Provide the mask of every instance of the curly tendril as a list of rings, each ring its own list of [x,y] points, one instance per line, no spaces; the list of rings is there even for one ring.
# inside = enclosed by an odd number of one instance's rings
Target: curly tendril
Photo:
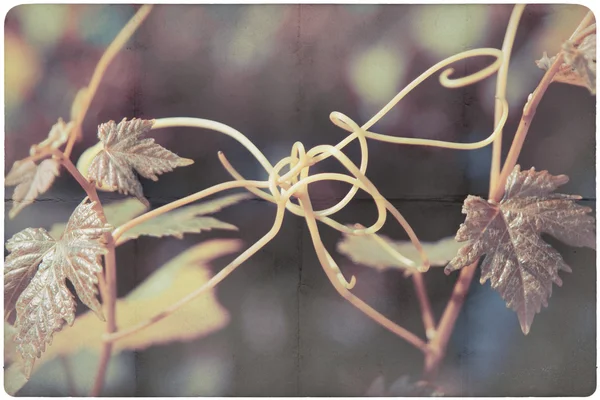
[[[173,127],[190,127],[212,130],[230,136],[244,146],[267,172],[268,178],[264,181],[249,181],[234,168],[222,152],[218,152],[218,157],[225,170],[232,176],[233,181],[222,183],[144,214],[116,229],[112,234],[117,245],[121,243],[118,239],[124,232],[144,221],[186,204],[229,189],[244,188],[258,197],[277,205],[276,217],[270,230],[258,241],[251,246],[205,284],[151,319],[130,328],[105,337],[105,341],[114,341],[138,331],[164,318],[177,309],[218,284],[236,268],[267,244],[280,230],[286,210],[306,220],[317,256],[326,274],[335,288],[342,296],[375,321],[426,352],[428,347],[422,339],[391,321],[350,292],[357,282],[354,275],[348,281],[321,241],[317,221],[346,234],[361,235],[375,234],[385,225],[388,211],[408,234],[413,245],[420,255],[421,264],[417,265],[390,247],[385,250],[406,264],[411,265],[419,272],[425,272],[429,267],[429,261],[416,234],[402,215],[378,190],[366,176],[368,161],[368,139],[398,144],[428,146],[461,150],[472,150],[481,148],[493,142],[502,130],[508,116],[508,104],[504,98],[497,98],[502,111],[501,117],[491,133],[486,139],[472,143],[462,143],[391,136],[373,132],[368,130],[382,118],[402,99],[427,78],[445,68],[439,76],[440,84],[447,88],[459,88],[479,82],[497,72],[501,66],[503,54],[501,50],[490,48],[481,48],[463,52],[444,59],[430,68],[405,87],[364,125],[360,126],[348,116],[339,112],[331,112],[330,119],[334,124],[350,134],[335,145],[319,145],[307,150],[301,142],[294,142],[289,156],[282,159],[273,166],[256,146],[238,130],[218,122],[199,118],[164,118],[155,120],[152,130]],[[377,220],[366,228],[359,224],[346,226],[330,218],[344,208],[354,197],[360,188],[372,197],[377,209]],[[345,182],[352,185],[345,196],[333,206],[322,210],[313,210],[308,188],[311,183],[329,181]],[[449,65],[458,61],[483,56],[496,58],[490,65],[470,75],[458,78],[450,78],[454,71]],[[310,167],[332,156],[347,170],[349,174],[325,173],[310,174]],[[341,150],[356,139],[359,143],[361,160],[357,167]]]

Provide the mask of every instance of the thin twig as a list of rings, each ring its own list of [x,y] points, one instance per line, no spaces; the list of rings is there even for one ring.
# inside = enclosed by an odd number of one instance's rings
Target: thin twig
[[[420,306],[422,318],[426,334],[427,339],[430,340],[435,336],[436,332],[436,325],[427,292],[423,276],[423,274],[418,272],[413,272],[412,277],[413,285],[417,294]]]
[[[445,354],[446,347],[454,328],[455,323],[459,315],[467,294],[477,266],[477,261],[471,265],[462,269],[460,272],[458,280],[454,288],[450,299],[445,309],[437,329],[437,334],[430,343],[429,347],[430,351],[425,357],[424,374],[423,376],[425,381],[433,381],[437,372],[440,364]]]
[[[525,4],[517,4],[513,9],[506,31],[503,43],[502,50],[503,56],[501,65],[497,75],[496,90],[496,100],[494,116],[494,126],[498,126],[502,113],[502,105],[499,99],[505,99],[508,75],[512,49],[519,22],[525,7]],[[493,142],[492,158],[490,176],[490,186],[495,187],[500,171],[501,154],[502,144],[502,130],[501,128]]]

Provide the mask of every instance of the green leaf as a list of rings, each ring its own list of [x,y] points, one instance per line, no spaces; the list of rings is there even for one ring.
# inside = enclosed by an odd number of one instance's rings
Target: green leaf
[[[235,230],[238,228],[231,224],[223,222],[211,217],[205,217],[205,215],[217,212],[224,208],[237,203],[250,197],[250,195],[245,193],[233,195],[196,205],[189,206],[166,213],[142,223],[125,232],[120,238],[119,243],[123,243],[129,240],[135,239],[141,236],[149,236],[156,237],[173,236],[181,239],[185,233],[199,233],[203,231],[214,229]]]

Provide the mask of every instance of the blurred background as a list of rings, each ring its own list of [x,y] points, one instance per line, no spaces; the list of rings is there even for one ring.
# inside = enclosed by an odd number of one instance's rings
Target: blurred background
[[[84,122],[83,140],[75,146],[74,159],[95,142],[98,123],[125,118],[198,117],[220,121],[245,133],[273,163],[289,154],[293,142],[300,140],[308,148],[322,143],[335,144],[346,135],[327,118],[332,111],[342,111],[361,125],[417,75],[448,55],[476,47],[501,47],[512,5],[158,5],[108,69]],[[228,326],[199,340],[122,353],[112,360],[105,395],[123,396],[364,396],[374,382],[384,380],[386,389],[405,378],[419,379],[423,354],[361,314],[335,292],[317,260],[303,220],[288,213],[278,236],[217,288],[218,299],[231,315]],[[477,275],[456,326],[438,382],[445,394],[476,396],[588,396],[596,389],[596,258],[593,250],[571,248],[549,238],[574,271],[562,274],[563,288],[555,287],[548,307],[537,316],[528,337],[522,334],[516,315],[488,285],[479,285]],[[75,93],[88,83],[98,58],[138,7],[122,5],[23,5],[11,9],[5,20],[5,169],[27,155],[30,146],[43,140],[58,117],[67,118]],[[491,147],[470,152],[369,142],[370,158],[367,176],[407,219],[422,240],[431,241],[454,234],[464,218],[460,207],[467,194],[487,196]],[[520,165],[571,177],[563,192],[582,195],[582,203],[595,208],[595,100],[585,88],[553,83],[542,100],[520,157]],[[418,87],[372,130],[390,135],[468,142],[486,138],[492,130],[495,76],[462,89],[444,89],[434,76]],[[153,132],[157,142],[196,163],[163,176],[158,182],[141,180],[153,208],[229,179],[216,157],[219,149],[250,179],[265,179],[265,173],[246,150],[230,138],[208,131],[180,128]],[[508,81],[509,116],[502,148],[505,156],[527,97],[544,73],[534,63],[546,51],[555,55],[588,10],[578,5],[528,5],[516,37]],[[238,237],[249,247],[271,227],[275,206],[255,199],[219,212],[218,217],[239,227],[239,232],[214,232],[163,239],[143,237],[118,248],[118,293],[122,297],[169,259],[194,244],[215,237]],[[356,294],[387,316],[423,337],[419,308],[411,283],[398,271],[381,272],[354,264],[333,250],[341,235],[323,226],[321,236],[347,276],[357,275]],[[5,219],[5,240],[26,227],[47,227],[66,220],[84,195],[75,180],[63,173],[52,188],[13,220]],[[84,395],[89,390],[97,364],[96,355],[83,352],[67,359],[74,383],[70,385],[64,363],[46,363],[17,395],[28,396]],[[432,269],[425,277],[437,318],[441,315],[458,275],[445,276],[441,269]],[[336,216],[340,222],[370,224],[377,217],[374,205],[365,192]],[[346,194],[346,184],[322,183],[310,187],[315,208],[327,208]],[[457,75],[474,72],[489,64],[490,59],[478,58],[456,63]],[[407,239],[401,228],[390,222],[381,231],[397,240]],[[335,162],[325,162],[314,170],[344,172]],[[211,263],[216,272],[232,259],[232,255]],[[358,145],[349,145],[347,154],[358,163]],[[12,188],[6,188],[5,215],[10,208]],[[106,202],[123,197],[113,193],[100,193]]]

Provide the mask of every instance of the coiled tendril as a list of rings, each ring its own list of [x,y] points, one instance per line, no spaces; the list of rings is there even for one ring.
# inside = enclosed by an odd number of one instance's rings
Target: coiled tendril
[[[470,75],[454,79],[450,78],[454,71],[451,67],[446,69],[439,76],[441,85],[448,88],[459,88],[479,82],[497,72],[502,62],[502,50],[490,48],[481,48],[463,52],[447,58],[434,65],[410,83],[364,125],[360,126],[348,116],[339,112],[331,112],[330,117],[333,124],[350,133],[336,145],[318,145],[307,151],[301,142],[294,143],[289,156],[272,165],[258,148],[242,133],[222,123],[198,118],[165,118],[156,120],[152,129],[182,126],[213,130],[232,137],[247,148],[269,175],[266,181],[249,181],[233,167],[222,152],[218,153],[219,160],[234,180],[217,185],[147,213],[117,228],[113,233],[115,243],[120,244],[118,239],[125,231],[146,220],[186,204],[225,190],[243,187],[258,197],[278,205],[275,220],[269,232],[240,255],[205,284],[148,321],[105,337],[106,341],[113,341],[133,333],[160,320],[207,290],[214,287],[238,266],[267,244],[278,232],[282,224],[285,210],[306,219],[318,258],[332,284],[341,295],[374,320],[426,352],[426,343],[412,333],[394,323],[349,292],[357,283],[354,276],[348,281],[321,241],[316,220],[345,234],[360,235],[375,234],[384,226],[388,211],[404,229],[420,255],[421,264],[417,265],[388,246],[386,250],[406,264],[413,265],[418,273],[429,269],[429,261],[416,234],[402,215],[378,190],[366,176],[368,161],[368,139],[397,144],[429,146],[461,150],[472,150],[482,148],[493,142],[505,124],[508,116],[508,104],[504,98],[496,98],[502,109],[502,115],[491,134],[486,139],[472,143],[461,143],[424,139],[398,137],[372,132],[368,130],[384,116],[403,98],[427,78],[455,62],[474,57],[486,56],[495,58],[494,62],[485,68]],[[344,208],[354,197],[360,188],[372,197],[377,209],[377,220],[366,228],[358,224],[351,228],[336,221],[331,217]],[[352,187],[339,202],[328,208],[321,210],[313,210],[308,189],[309,184],[324,181],[337,181],[349,183]],[[321,173],[310,175],[310,168],[329,157],[333,157],[346,168],[349,174],[331,173]],[[359,143],[361,159],[358,167],[342,152],[343,148],[356,139]]]

